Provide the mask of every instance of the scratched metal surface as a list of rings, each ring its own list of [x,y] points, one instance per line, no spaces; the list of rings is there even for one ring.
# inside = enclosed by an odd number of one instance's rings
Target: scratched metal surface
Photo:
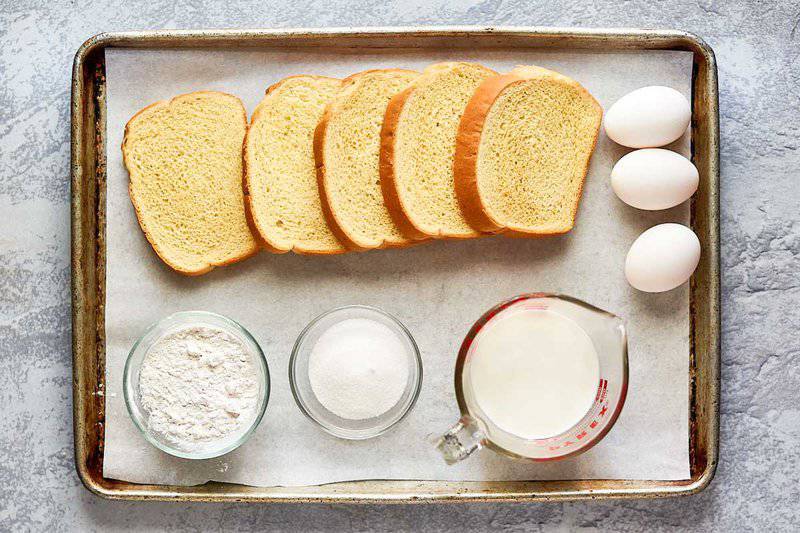
[[[699,3],[680,1],[664,5],[638,0],[623,5],[608,0],[580,3],[510,1],[506,2],[426,2],[328,1],[311,8],[306,2],[243,3],[154,1],[135,7],[125,2],[0,2],[0,265],[0,386],[3,414],[0,418],[0,530],[230,529],[333,530],[500,529],[523,530],[608,529],[628,531],[669,529],[736,530],[743,528],[789,530],[800,521],[795,477],[800,459],[800,411],[794,398],[800,384],[800,347],[795,335],[800,325],[800,258],[797,171],[800,166],[800,97],[795,89],[800,81],[799,8],[795,2]],[[85,38],[101,31],[187,27],[262,27],[445,24],[471,24],[675,27],[700,34],[715,49],[719,65],[722,149],[723,358],[721,463],[710,489],[690,499],[632,502],[415,506],[188,505],[119,503],[98,500],[79,484],[72,461],[69,272],[69,79],[72,54]]]

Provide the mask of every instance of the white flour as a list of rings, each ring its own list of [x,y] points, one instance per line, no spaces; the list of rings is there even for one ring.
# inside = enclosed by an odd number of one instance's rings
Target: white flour
[[[361,318],[353,318],[334,324],[321,335],[312,349],[309,361],[309,378],[313,392],[322,405],[330,411],[343,418],[358,420],[379,416],[393,407],[403,395],[408,379],[408,369],[407,350],[401,339],[387,326],[377,321]]]
[[[250,352],[240,339],[218,328],[206,326],[189,326],[169,333],[157,340],[144,357],[139,376],[139,395],[141,405],[148,415],[147,424],[153,434],[172,446],[185,451],[196,451],[234,434],[250,424],[259,401],[259,381]]]

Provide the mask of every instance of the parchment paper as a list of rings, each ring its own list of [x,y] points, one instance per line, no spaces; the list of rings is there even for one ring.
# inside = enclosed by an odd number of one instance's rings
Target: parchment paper
[[[244,262],[194,279],[177,275],[159,261],[140,231],[127,192],[128,177],[119,153],[125,124],[138,110],[155,101],[196,90],[221,90],[240,96],[251,113],[268,86],[289,75],[304,73],[343,77],[364,69],[387,67],[419,69],[432,62],[459,59],[479,61],[501,72],[520,64],[535,64],[557,70],[580,81],[606,109],[621,95],[644,85],[668,85],[690,97],[691,53],[660,51],[607,53],[548,51],[339,51],[322,48],[312,52],[255,50],[200,51],[111,49],[106,52],[108,161],[107,206],[107,382],[104,476],[142,483],[198,484],[212,479],[254,485],[305,485],[363,479],[510,480],[616,478],[647,479],[688,479],[688,287],[661,294],[642,294],[629,287],[622,272],[628,246],[646,228],[665,221],[688,223],[688,206],[648,214],[625,205],[615,197],[609,183],[610,168],[626,151],[601,134],[588,176],[575,230],[565,236],[534,240],[495,237],[466,241],[438,242],[404,250],[389,250],[329,257],[261,254]],[[469,327],[486,309],[506,298],[528,291],[550,291],[572,295],[626,318],[630,332],[630,383],[627,402],[615,427],[598,446],[576,458],[543,465],[517,462],[486,450],[455,466],[446,466],[430,442],[456,422],[458,411],[452,383],[455,354]],[[173,312],[192,309],[209,310],[233,317],[251,331],[267,354],[273,386],[265,418],[249,443],[224,457],[205,461],[178,460],[155,449],[137,432],[126,411],[121,390],[123,365],[131,345],[149,324]],[[332,307],[355,303],[379,306],[402,319],[423,351],[424,373],[422,392],[414,411],[393,432],[369,441],[347,442],[328,435],[304,417],[294,403],[288,383],[287,361],[298,332],[315,316]],[[687,156],[689,152],[688,135],[671,146]]]

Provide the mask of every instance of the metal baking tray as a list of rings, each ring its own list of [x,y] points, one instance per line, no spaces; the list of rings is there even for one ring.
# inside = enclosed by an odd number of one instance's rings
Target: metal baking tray
[[[86,41],[76,53],[73,70],[71,116],[71,175],[73,370],[73,401],[75,462],[80,479],[90,491],[105,498],[140,500],[294,502],[351,502],[544,501],[578,499],[649,498],[694,494],[704,489],[713,478],[718,460],[720,335],[719,300],[719,132],[717,70],[713,50],[699,38],[683,31],[522,27],[411,27],[326,29],[147,31],[100,34]],[[191,487],[138,484],[103,478],[105,359],[105,230],[106,150],[105,49],[109,47],[146,48],[198,48],[235,47],[290,48],[320,47],[356,50],[385,48],[512,49],[546,48],[604,50],[680,50],[694,53],[693,78],[692,158],[700,173],[700,186],[691,203],[691,226],[699,237],[704,251],[690,286],[690,333],[689,442],[691,479],[679,481],[617,479],[503,482],[381,481],[342,482],[317,486],[264,488],[213,482]]]

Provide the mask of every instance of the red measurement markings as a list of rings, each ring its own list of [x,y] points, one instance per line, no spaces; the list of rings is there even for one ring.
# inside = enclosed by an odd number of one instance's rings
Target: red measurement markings
[[[525,302],[521,307],[526,310],[531,310],[544,311],[549,309],[549,305],[541,303]]]
[[[595,399],[595,404],[602,404],[606,400],[608,391],[608,381],[602,378],[600,381]],[[588,427],[591,429],[595,429],[599,425],[599,421],[595,418],[589,423]],[[607,411],[607,406],[603,405],[603,406],[597,415],[601,417],[605,415]],[[586,435],[585,431],[576,438],[582,438]]]

